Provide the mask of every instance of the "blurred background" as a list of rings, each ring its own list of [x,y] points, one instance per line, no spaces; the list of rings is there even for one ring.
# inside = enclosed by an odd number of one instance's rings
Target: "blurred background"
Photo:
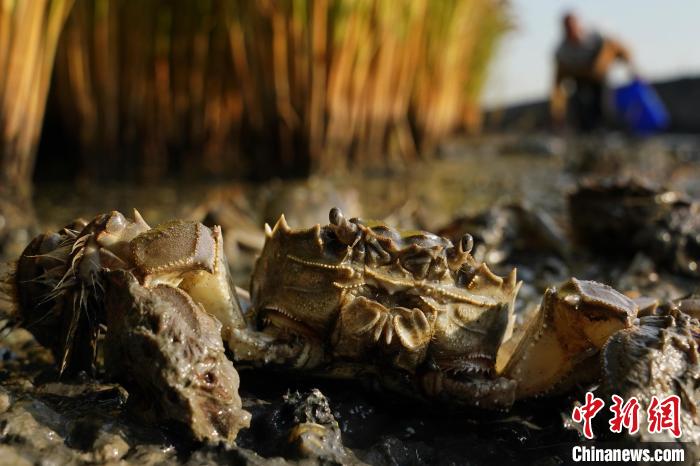
[[[503,40],[495,55],[494,61],[483,99],[487,106],[508,105],[543,99],[548,94],[554,72],[552,55],[561,35],[561,16],[568,11],[578,13],[584,25],[614,36],[632,47],[637,65],[644,76],[654,81],[667,81],[700,76],[700,54],[692,46],[700,37],[693,18],[700,14],[700,4],[692,0],[670,0],[663,9],[655,2],[651,0],[610,2],[599,0],[580,0],[574,1],[542,0],[533,4],[524,0],[512,0],[511,6],[517,25]]]
[[[13,259],[37,231],[59,227],[78,216],[89,218],[103,210],[139,208],[151,224],[175,216],[222,224],[233,242],[231,256],[259,248],[261,227],[284,211],[293,227],[326,221],[329,206],[338,205],[349,215],[382,218],[404,227],[442,230],[455,221],[500,206],[517,204],[548,211],[555,223],[565,224],[567,196],[586,175],[641,175],[687,193],[697,195],[698,134],[700,130],[700,52],[696,51],[699,4],[692,0],[619,2],[492,0],[198,0],[133,2],[117,0],[1,0],[0,9],[0,254]],[[594,131],[579,131],[571,105],[556,121],[549,98],[558,68],[555,51],[566,38],[562,17],[573,12],[584,30],[625,46],[605,70],[605,111]],[[616,87],[641,80],[656,105],[652,127],[642,127],[614,108]],[[562,78],[563,99],[576,97],[576,88]]]
[[[512,26],[507,5],[490,0],[432,2],[426,1],[269,0],[251,1],[228,0],[131,2],[115,0],[4,0],[0,5],[0,103],[3,220],[0,229],[24,228],[30,222],[53,215],[66,220],[71,214],[91,215],[96,207],[115,208],[123,203],[102,200],[132,187],[157,190],[172,182],[192,187],[200,183],[300,178],[352,169],[403,167],[432,153],[439,141],[454,131],[479,129],[479,102],[489,63],[500,38]],[[154,196],[146,195],[129,201],[147,209]],[[32,196],[46,200],[49,205],[32,211]],[[42,198],[42,187],[57,189]],[[82,202],[67,201],[74,192]]]

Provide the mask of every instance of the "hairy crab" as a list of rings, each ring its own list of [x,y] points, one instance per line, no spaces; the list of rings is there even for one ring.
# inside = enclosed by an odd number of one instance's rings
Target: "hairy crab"
[[[519,286],[514,269],[505,279],[496,275],[470,255],[473,239],[467,234],[455,246],[447,239],[422,231],[401,232],[383,224],[345,218],[338,209],[332,209],[328,226],[292,230],[282,216],[273,229],[266,226],[267,241],[254,269],[251,285],[252,308],[249,317],[259,330],[234,329],[228,343],[237,361],[274,363],[338,377],[356,377],[362,374],[375,374],[388,385],[414,394],[482,407],[507,408],[516,400],[564,387],[582,373],[577,368],[588,366],[611,335],[632,325],[638,309],[633,301],[604,284],[573,279],[546,292],[542,305],[517,342],[513,341],[513,305]]]
[[[90,222],[77,221],[56,233],[38,235],[27,247],[18,260],[15,277],[18,317],[22,325],[33,333],[39,342],[52,349],[61,372],[95,371],[98,342],[105,334],[105,369],[130,389],[130,402],[140,400],[156,407],[154,415],[187,426],[197,441],[233,441],[239,429],[248,425],[250,415],[242,410],[238,390],[238,373],[225,355],[222,340],[235,327],[244,325],[235,292],[229,277],[220,229],[188,221],[173,221],[151,228],[135,210],[133,220],[116,211],[97,216]]]
[[[651,307],[641,311],[637,325],[614,334],[602,349],[603,360],[601,392],[608,397],[616,394],[624,399],[636,398],[643,406],[649,406],[653,395],[675,395],[679,397],[681,408],[679,421],[681,434],[679,441],[689,443],[697,448],[700,443],[700,414],[697,409],[700,398],[700,371],[698,345],[700,326],[697,320],[687,313],[698,314],[700,310],[697,300],[685,300],[667,303],[659,308]],[[669,432],[653,432],[648,427],[648,419],[644,417],[639,434],[640,440],[651,442],[667,442],[675,440]]]
[[[603,248],[607,254],[632,256],[640,252],[649,256],[657,264],[666,269],[694,278],[700,277],[700,204],[681,193],[668,190],[641,178],[598,178],[584,180],[568,199],[572,225],[580,242],[599,252]]]
[[[514,329],[513,306],[520,286],[514,270],[503,279],[471,255],[473,239],[466,234],[456,243],[424,231],[399,231],[379,222],[346,219],[338,209],[330,210],[329,225],[292,230],[282,216],[273,228],[265,227],[266,240],[251,277],[250,305],[244,314],[228,274],[220,230],[194,222],[173,221],[151,229],[136,212],[132,221],[117,212],[98,216],[90,223],[76,223],[54,234],[40,235],[29,245],[18,262],[15,279],[20,318],[37,339],[54,350],[62,371],[92,368],[100,335],[104,332],[106,371],[137,394],[136,401],[155,400],[155,416],[187,425],[195,440],[233,441],[239,428],[248,425],[250,415],[241,409],[237,373],[224,353],[224,341],[237,365],[268,365],[339,378],[373,377],[392,389],[422,398],[493,409],[507,409],[517,400],[565,390],[575,383],[602,379],[608,387],[625,380],[633,390],[640,372],[629,368],[649,361],[681,361],[670,371],[652,374],[657,385],[673,392],[674,380],[684,380],[686,394],[699,385],[697,351],[698,321],[675,308],[662,316],[646,304],[641,312],[636,302],[604,284],[572,278],[561,285],[548,288],[537,311],[527,323]],[[686,410],[695,417],[696,397],[687,396]],[[628,357],[628,347],[643,360]],[[693,416],[687,422],[699,424]]]

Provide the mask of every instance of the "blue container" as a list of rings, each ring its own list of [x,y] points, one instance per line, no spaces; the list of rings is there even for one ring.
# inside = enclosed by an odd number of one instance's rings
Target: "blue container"
[[[669,125],[669,116],[667,110],[652,86],[636,78],[630,83],[616,89],[614,93],[615,108],[617,113],[626,124],[634,133],[642,135],[652,134],[664,129]]]

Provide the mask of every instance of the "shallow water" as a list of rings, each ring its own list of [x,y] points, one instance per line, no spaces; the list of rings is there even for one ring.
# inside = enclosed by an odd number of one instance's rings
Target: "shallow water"
[[[396,172],[335,174],[324,178],[340,189],[351,189],[357,192],[366,217],[384,218],[410,200],[433,210],[437,217],[450,218],[458,213],[475,212],[495,203],[531,199],[536,203],[560,203],[561,199],[552,199],[551,193],[560,191],[570,184],[566,176],[551,177],[553,173],[560,173],[563,167],[563,159],[557,156],[522,154],[502,156],[495,150],[479,149],[471,143],[455,142],[461,149],[452,148],[440,158],[419,163]],[[97,213],[112,210],[128,211],[137,207],[147,220],[154,223],[185,214],[205,200],[211,191],[239,186],[255,191],[258,187],[239,183],[223,184],[181,183],[170,182],[152,186],[103,185],[78,188],[64,184],[44,184],[36,188],[35,203],[41,223],[46,227],[60,225],[78,217],[89,218]]]
[[[566,139],[542,135],[503,136],[469,140],[456,139],[443,145],[438,157],[397,170],[362,173],[333,174],[321,177],[339,189],[350,189],[357,192],[364,216],[379,219],[389,216],[401,207],[411,203],[430,213],[427,222],[437,226],[459,214],[477,212],[498,203],[525,202],[558,213],[564,211],[566,193],[574,188],[578,177],[593,174],[637,174],[700,198],[700,136],[671,136],[641,140],[627,139],[615,134],[595,139]],[[203,202],[212,191],[241,187],[253,192],[262,188],[242,183],[220,184],[169,182],[153,186],[106,185],[77,187],[66,184],[44,184],[36,187],[35,202],[40,222],[46,228],[58,226],[78,217],[90,218],[97,213],[113,210],[129,211],[135,207],[152,223],[185,215]]]

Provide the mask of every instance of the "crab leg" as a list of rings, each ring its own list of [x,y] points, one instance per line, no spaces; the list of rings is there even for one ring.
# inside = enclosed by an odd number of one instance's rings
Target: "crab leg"
[[[507,409],[513,404],[516,385],[513,381],[503,377],[492,379],[457,380],[438,371],[432,371],[422,375],[420,382],[425,393],[432,398],[448,400],[460,404],[466,404],[487,409]]]
[[[277,336],[247,328],[233,328],[228,336],[227,345],[233,355],[234,360],[239,363],[247,363],[255,366],[271,364],[283,365],[299,369],[304,368],[314,368],[323,358],[323,347],[315,341],[306,339],[284,340],[279,340]]]
[[[497,370],[504,376],[517,382],[516,398],[525,398],[542,394],[563,386],[580,376],[582,364],[598,353],[610,336],[619,330],[630,327],[637,314],[637,306],[633,301],[610,287],[596,282],[579,280],[572,278],[558,289],[553,287],[546,291],[536,315],[513,352]]]

